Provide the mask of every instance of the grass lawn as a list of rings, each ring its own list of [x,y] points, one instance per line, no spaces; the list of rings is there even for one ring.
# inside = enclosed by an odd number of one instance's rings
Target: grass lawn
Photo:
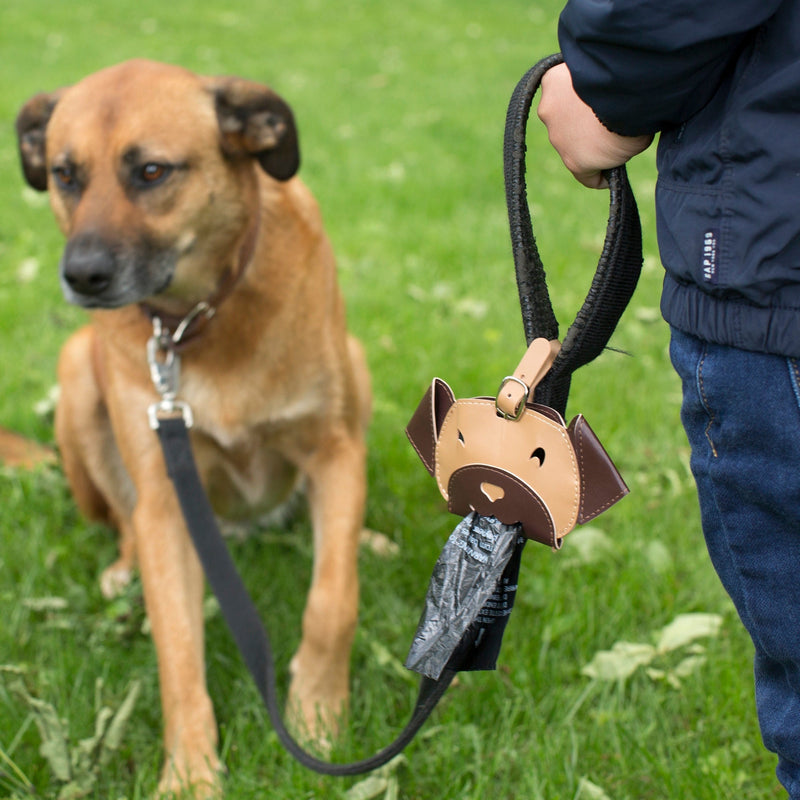
[[[44,198],[23,186],[11,124],[19,107],[34,92],[63,86],[107,64],[137,55],[176,62],[207,74],[242,74],[269,83],[294,106],[300,127],[304,178],[318,196],[338,257],[351,327],[366,344],[374,381],[375,414],[370,436],[368,525],[399,545],[396,557],[363,551],[361,620],[354,651],[352,728],[336,755],[344,759],[367,755],[387,742],[404,723],[416,693],[416,679],[402,669],[435,558],[455,524],[402,432],[433,375],[442,376],[460,397],[491,393],[524,352],[502,186],[502,139],[506,104],[517,80],[533,62],[554,50],[558,1],[413,0],[403,3],[254,2],[4,0],[0,13],[0,423],[46,442],[52,439],[51,419],[39,404],[52,388],[57,349],[84,314],[62,302],[56,276],[61,243]],[[462,675],[404,759],[371,782],[318,777],[294,764],[281,750],[219,615],[209,608],[207,677],[218,715],[229,798],[366,798],[510,800],[774,799],[783,795],[773,775],[774,759],[761,748],[752,698],[750,644],[707,560],[678,412],[680,388],[667,359],[667,330],[657,311],[661,277],[654,236],[654,155],[648,152],[629,169],[645,228],[645,266],[640,286],[611,343],[614,348],[574,377],[569,412],[585,414],[630,484],[632,495],[594,523],[571,534],[560,554],[531,543],[524,554],[517,605],[509,625],[498,672]],[[72,769],[90,780],[85,796],[114,800],[149,797],[157,782],[161,759],[157,675],[138,588],[109,604],[100,595],[97,578],[116,550],[110,533],[80,520],[57,469],[34,473],[0,472],[0,798],[56,798],[70,776],[53,745],[68,728],[71,753],[95,735],[101,707],[117,709],[135,681],[139,692],[123,736],[101,770]],[[607,195],[575,185],[551,152],[541,126],[531,123],[528,187],[536,229],[561,324],[571,320],[589,283],[605,227]],[[311,557],[308,519],[301,514],[288,530],[254,530],[251,538],[230,545],[273,636],[284,690],[289,657],[296,645]],[[712,615],[707,634],[670,648],[617,648],[614,654],[647,653],[643,665],[611,680],[586,675],[584,667],[617,643],[656,644],[660,630],[684,613]],[[54,711],[45,752],[37,722],[49,707]]]

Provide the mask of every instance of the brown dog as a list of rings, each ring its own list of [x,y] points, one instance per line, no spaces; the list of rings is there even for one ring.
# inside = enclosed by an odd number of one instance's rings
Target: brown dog
[[[19,145],[26,178],[35,189],[50,191],[51,206],[67,240],[59,271],[65,298],[91,310],[92,322],[65,343],[58,366],[61,395],[56,414],[56,433],[70,485],[84,514],[112,523],[121,533],[121,558],[103,574],[102,587],[108,595],[128,579],[135,561],[139,566],[158,659],[165,732],[166,763],[159,790],[169,793],[191,784],[201,797],[218,790],[215,719],[204,680],[203,577],[147,417],[147,407],[158,398],[150,379],[145,353],[155,317],[174,333],[180,322],[198,311],[181,342],[182,371],[178,398],[194,410],[192,440],[200,472],[218,515],[256,514],[284,501],[304,475],[314,530],[315,558],[300,647],[293,660],[290,707],[313,736],[323,735],[347,706],[350,649],[357,617],[357,549],[365,499],[365,429],[370,406],[369,379],[361,347],[347,334],[332,252],[313,197],[294,175],[300,162],[296,129],[290,108],[269,88],[237,78],[204,78],[173,66],[135,60],[98,72],[68,89],[32,97],[17,117]]]

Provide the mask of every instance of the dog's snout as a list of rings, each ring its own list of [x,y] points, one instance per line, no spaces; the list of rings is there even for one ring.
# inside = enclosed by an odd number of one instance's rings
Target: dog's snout
[[[112,281],[114,270],[114,256],[109,246],[101,239],[95,236],[83,236],[75,239],[68,244],[64,254],[63,269],[63,278],[74,292],[81,295],[95,297],[107,290]]]

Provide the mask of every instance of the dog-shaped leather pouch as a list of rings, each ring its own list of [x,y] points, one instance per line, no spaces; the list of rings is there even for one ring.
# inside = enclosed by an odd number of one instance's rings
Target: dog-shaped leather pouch
[[[495,398],[483,397],[456,400],[451,388],[439,378],[435,378],[406,428],[407,435],[422,461],[435,480],[451,512],[465,516],[473,511],[485,516],[493,516],[507,525],[519,523],[526,537],[559,550],[564,536],[575,527],[598,516],[628,493],[629,489],[582,414],[577,416],[568,425],[556,410],[529,401],[537,384],[548,371],[559,350],[559,343],[535,338],[513,375],[505,377]]]

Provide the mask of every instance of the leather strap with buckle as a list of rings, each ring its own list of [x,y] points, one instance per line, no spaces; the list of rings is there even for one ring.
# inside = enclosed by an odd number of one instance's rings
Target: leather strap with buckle
[[[523,413],[526,405],[533,396],[536,387],[550,369],[560,350],[560,343],[556,341],[549,341],[543,338],[537,338],[531,344],[513,374],[504,378],[498,390],[496,401],[497,412],[507,419],[519,420]]]

